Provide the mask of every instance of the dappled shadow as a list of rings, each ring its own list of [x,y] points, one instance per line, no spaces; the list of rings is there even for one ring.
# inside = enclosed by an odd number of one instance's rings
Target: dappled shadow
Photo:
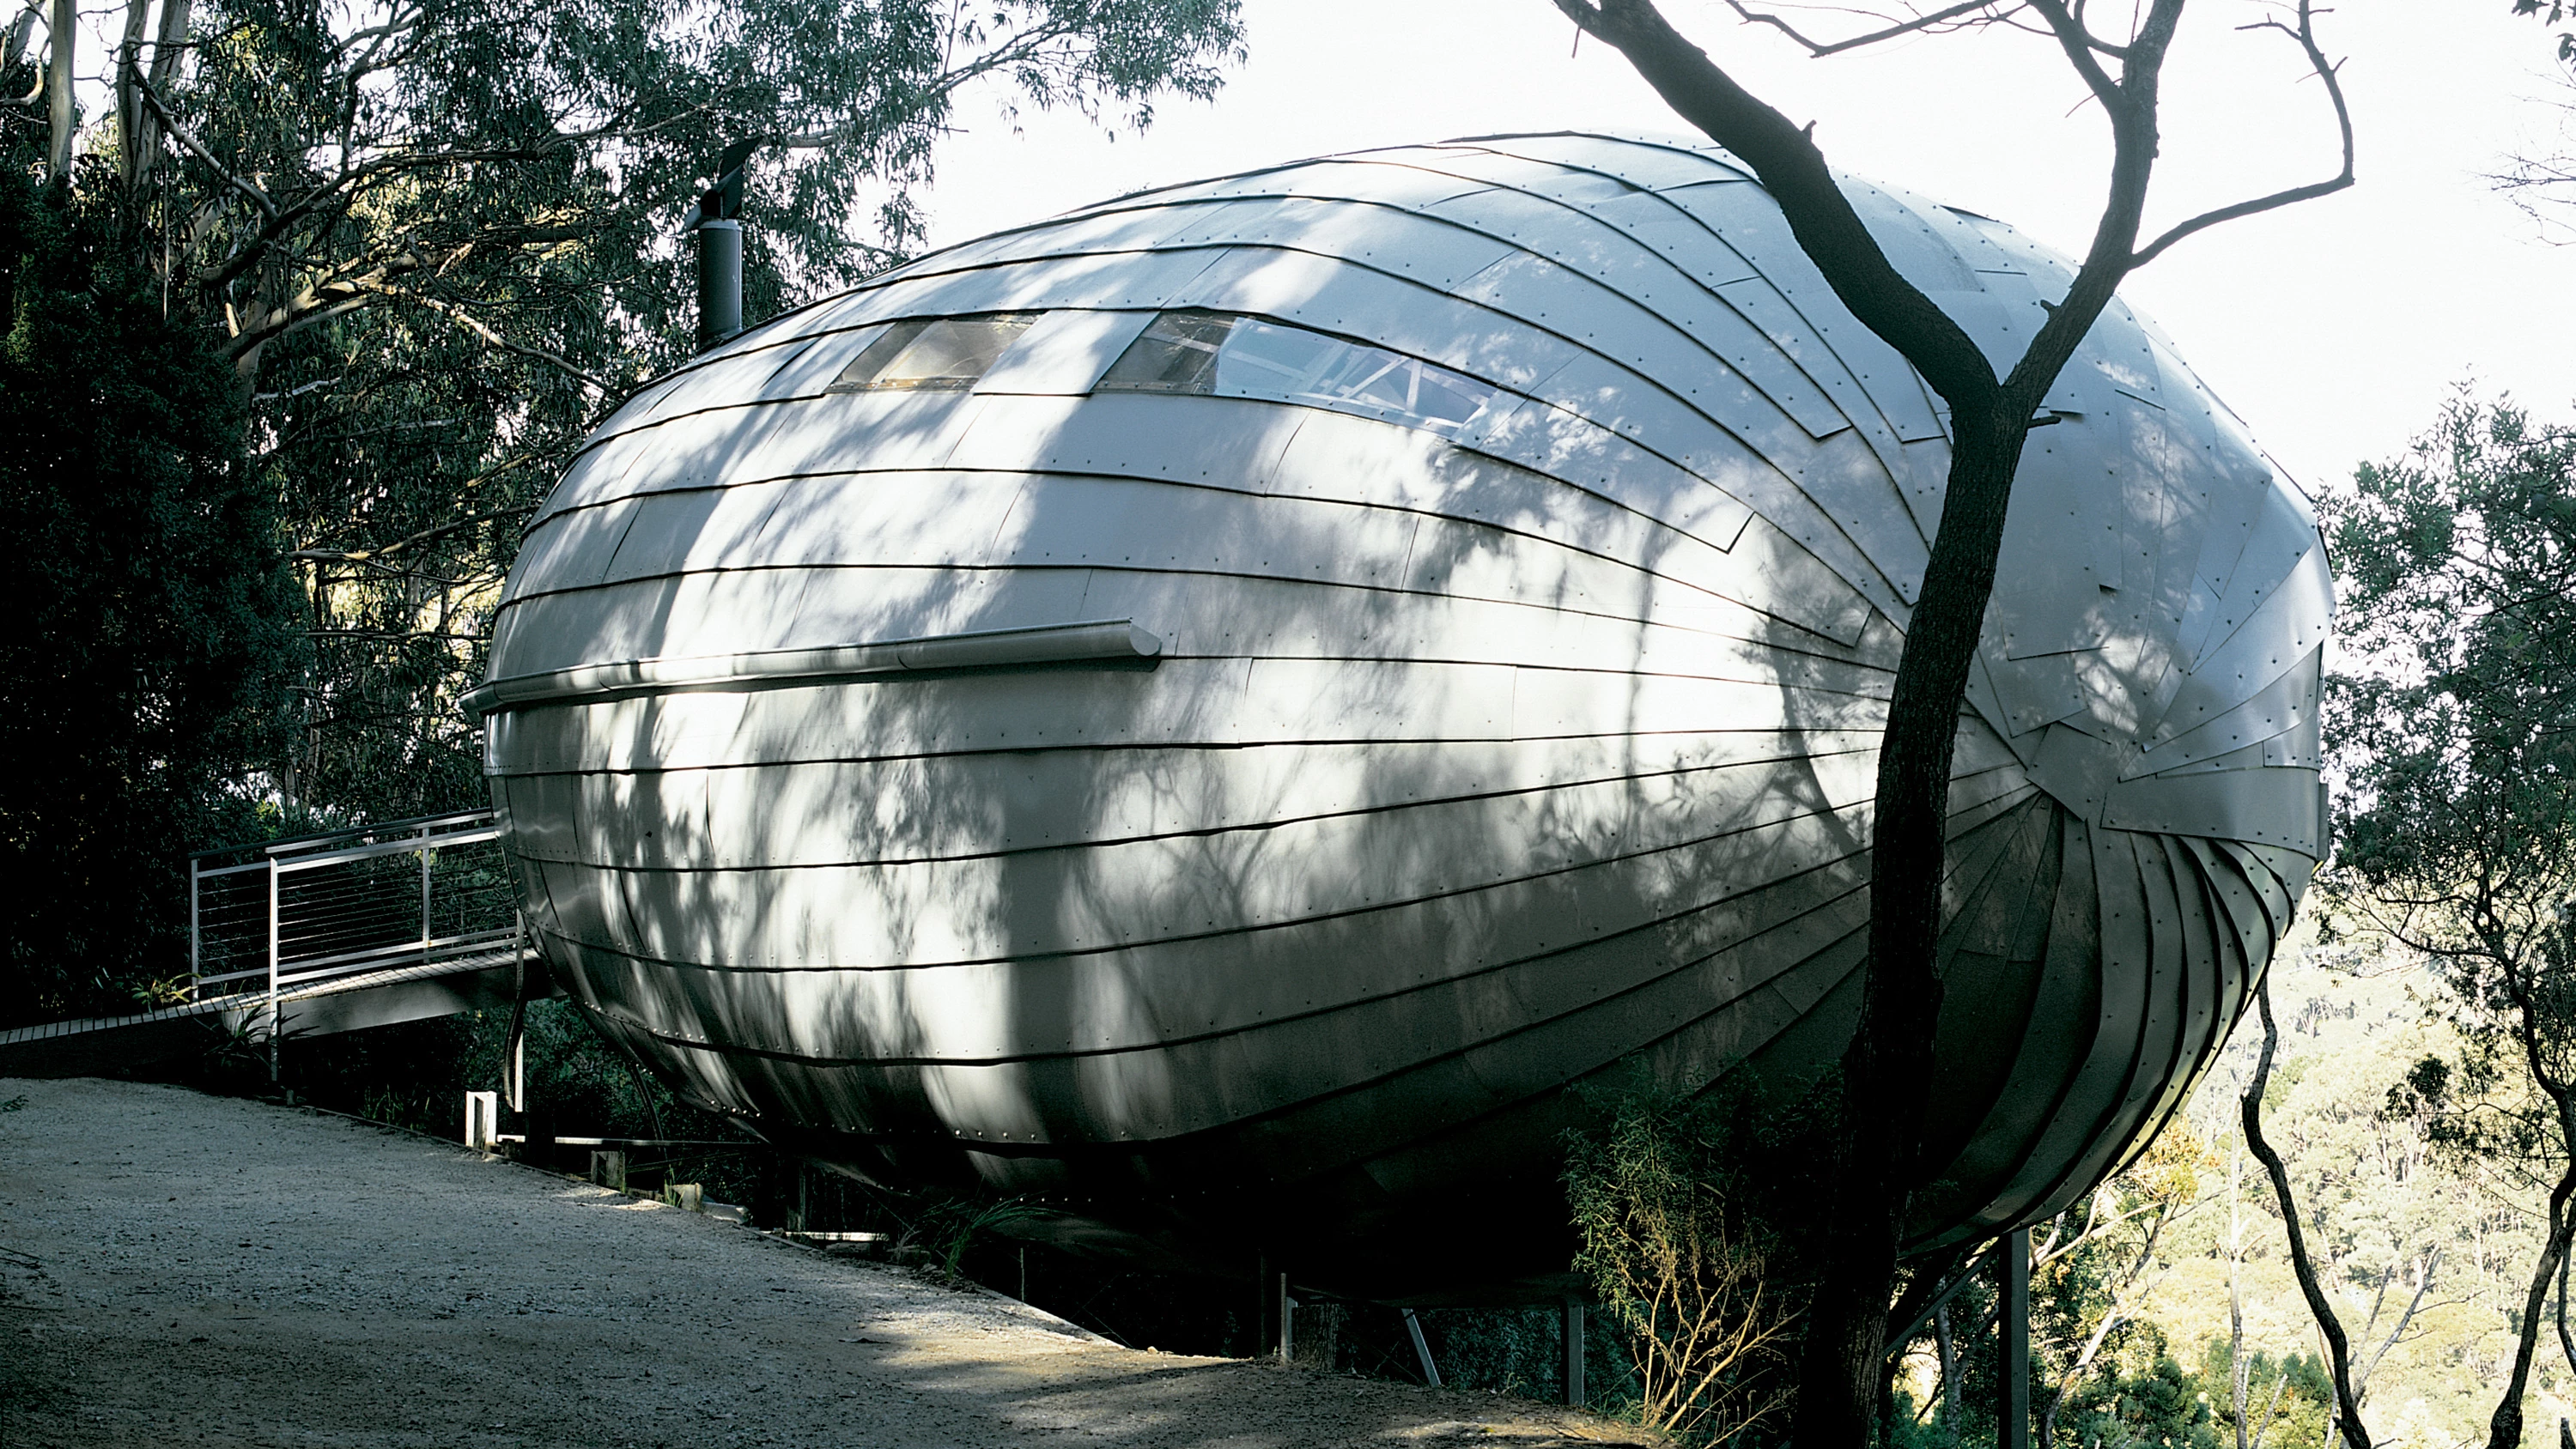
[[[538,919],[573,997],[692,1099],[872,1176],[1049,1194],[1185,1246],[1264,1245],[1308,1272],[1396,1294],[1562,1266],[1556,1151],[1573,1085],[1640,1058],[1664,1081],[1701,1084],[1746,1063],[1789,1088],[1823,1070],[1848,1036],[1864,933],[1874,750],[1941,461],[1920,401],[1840,424],[1875,396],[1774,317],[1820,306],[1777,261],[1705,286],[1742,336],[1725,362],[1665,323],[1617,364],[1529,321],[1541,304],[1635,309],[1604,249],[1466,251],[1440,290],[1274,242],[1224,249],[1240,199],[1068,224],[1150,249],[1026,265],[933,266],[812,314],[812,335],[736,349],[625,415],[575,467],[515,575],[495,675],[632,659],[732,655],[1126,619],[1163,641],[1156,658],[678,690],[496,714],[489,756]],[[2146,732],[2190,689],[2166,684],[2180,615],[2068,613],[2049,590],[2129,591],[2047,564],[2009,579],[1957,761],[1941,1070],[1925,1090],[1948,1173],[1927,1233],[2023,1214],[2107,1167],[2209,1050],[2285,910],[2288,865],[2103,828]],[[1515,388],[1450,434],[1320,404],[1106,392],[1018,369],[1012,391],[823,392],[884,319],[907,312],[1095,305],[1230,308],[1353,332]],[[1462,236],[1552,197],[1481,152],[1452,160],[1458,205],[1417,185]],[[2176,518],[2172,471],[2114,494],[2102,563]],[[2171,970],[2102,948],[2115,906],[2139,892]],[[2086,493],[2080,469],[2041,464],[2015,506],[2016,527]],[[1772,380],[1720,389],[1647,384],[1654,367]],[[1735,201],[1649,201],[1621,236]],[[1581,196],[1624,206],[1638,187],[1579,179]],[[2240,623],[2213,607],[2203,652]]]

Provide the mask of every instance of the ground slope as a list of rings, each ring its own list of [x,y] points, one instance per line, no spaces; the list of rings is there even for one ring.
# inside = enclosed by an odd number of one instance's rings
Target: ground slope
[[[1027,1442],[1124,1446],[1271,1446],[1640,1439],[1620,1426],[1546,1406],[1111,1347],[1011,1301],[944,1289],[905,1272],[826,1257],[743,1229],[340,1118],[140,1084],[1,1080],[0,1161],[0,1445],[453,1446],[974,1446]]]

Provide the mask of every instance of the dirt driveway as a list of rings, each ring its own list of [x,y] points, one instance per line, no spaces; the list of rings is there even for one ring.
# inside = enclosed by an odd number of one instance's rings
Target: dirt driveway
[[[1538,1404],[1113,1347],[1010,1300],[945,1289],[900,1270],[829,1257],[720,1222],[343,1119],[154,1085],[0,1079],[0,1160],[0,1446],[457,1446],[981,1446],[1030,1442],[1114,1446],[1255,1446],[1646,1441],[1625,1426]]]

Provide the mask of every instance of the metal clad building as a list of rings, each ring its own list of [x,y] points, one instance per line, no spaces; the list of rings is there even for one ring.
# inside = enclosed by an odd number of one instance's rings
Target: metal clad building
[[[1877,729],[1943,495],[1944,411],[1900,358],[1841,309],[1763,191],[1722,153],[1671,141],[1542,134],[1358,153],[1134,196],[949,250],[756,329],[643,391],[598,431],[550,500],[509,583],[493,651],[487,765],[536,923],[574,999],[693,1098],[872,1175],[1061,1194],[1173,1241],[1263,1242],[1344,1279],[1403,1293],[1563,1263],[1555,1148],[1567,1087],[1637,1054],[1671,1082],[1743,1066],[1793,1080],[1834,1060],[1857,1004]],[[2322,851],[2316,692],[2332,592],[2313,514],[2149,325],[2114,303],[2032,433],[1954,772],[1948,994],[1930,1103],[1946,1185],[1920,1224],[1926,1240],[1979,1234],[2070,1201],[2172,1112],[2239,1012]],[[2008,367],[2070,270],[1999,223],[1856,182],[1848,188],[1893,260]]]

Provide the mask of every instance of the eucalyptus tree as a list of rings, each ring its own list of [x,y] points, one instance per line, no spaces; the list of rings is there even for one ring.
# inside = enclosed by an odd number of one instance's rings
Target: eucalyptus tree
[[[1820,57],[1946,30],[2018,23],[2051,36],[2108,126],[2111,148],[2104,207],[2075,279],[2021,357],[1999,370],[1957,323],[1891,264],[1839,186],[1815,134],[1758,98],[1664,18],[1651,0],[1553,0],[1583,33],[1617,47],[1678,114],[1747,163],[1779,205],[1796,240],[1852,314],[1908,360],[1951,408],[1952,449],[1943,509],[1897,671],[1877,765],[1868,954],[1859,1023],[1842,1064],[1842,1119],[1827,1150],[1836,1165],[1835,1222],[1803,1349],[1795,1438],[1819,1446],[1865,1443],[1909,1199],[1922,1177],[1920,1116],[1942,991],[1937,966],[1947,795],[1958,716],[1998,563],[2005,515],[2025,438],[2047,391],[2126,277],[2187,238],[2218,224],[2334,192],[2353,182],[2353,134],[2335,68],[2319,45],[2310,0],[2289,9],[2245,11],[2247,28],[2279,30],[2308,62],[2340,133],[2341,167],[2325,179],[2210,210],[2149,234],[2145,209],[2158,147],[2162,73],[2183,21],[2186,0],[2157,0],[2105,13],[2071,0],[1961,0],[1932,11],[1902,10],[1847,38],[1814,40],[1786,19],[1728,0],[1742,20],[1771,28]],[[1998,150],[2019,144],[2003,133],[1981,139]]]
[[[2535,18],[2545,25],[2555,27],[2565,22],[2576,7],[2571,7],[2567,0],[2513,0],[2513,13],[2518,16]],[[2576,32],[2560,31],[2555,38],[2557,58],[2562,61],[2576,60]]]
[[[2354,492],[2327,512],[2344,586],[2339,669],[2328,678],[2328,732],[2346,788],[2336,810],[2337,857],[2324,882],[2334,903],[2364,925],[2431,959],[2447,980],[2446,1015],[2467,1046],[2457,1056],[2428,1058],[2389,1106],[2428,1117],[2437,1141],[2515,1170],[2545,1196],[2545,1232],[2515,1319],[2518,1347],[2490,1423],[2490,1449],[2517,1445],[2545,1306],[2576,1236],[2576,792],[2576,431],[2539,426],[2521,409],[2458,399],[2407,459],[2359,471]]]
[[[9,432],[0,454],[0,615],[0,864],[12,903],[0,916],[0,1028],[73,1014],[123,1014],[186,967],[187,845],[209,833],[257,828],[239,780],[277,748],[286,687],[299,660],[271,496],[247,467],[230,373],[201,336],[162,317],[152,280],[116,247],[117,218],[67,187],[38,184],[47,138],[31,128],[0,132],[0,408]]]
[[[109,158],[133,254],[155,273],[171,314],[207,331],[236,371],[252,455],[275,485],[306,584],[306,625],[317,645],[302,747],[277,773],[288,800],[377,814],[460,804],[475,788],[470,732],[451,699],[478,660],[488,609],[524,518],[569,450],[607,406],[689,351],[691,279],[676,225],[720,150],[755,140],[747,312],[760,316],[882,268],[922,240],[921,194],[968,87],[997,91],[1003,109],[1070,108],[1112,129],[1146,126],[1164,97],[1211,95],[1241,42],[1237,0],[749,0],[716,8],[667,0],[123,0],[112,54],[78,66],[109,71],[113,84],[80,145]],[[56,158],[69,154],[72,27],[56,21],[41,46],[21,24],[18,48],[46,64],[20,122],[51,125]]]

